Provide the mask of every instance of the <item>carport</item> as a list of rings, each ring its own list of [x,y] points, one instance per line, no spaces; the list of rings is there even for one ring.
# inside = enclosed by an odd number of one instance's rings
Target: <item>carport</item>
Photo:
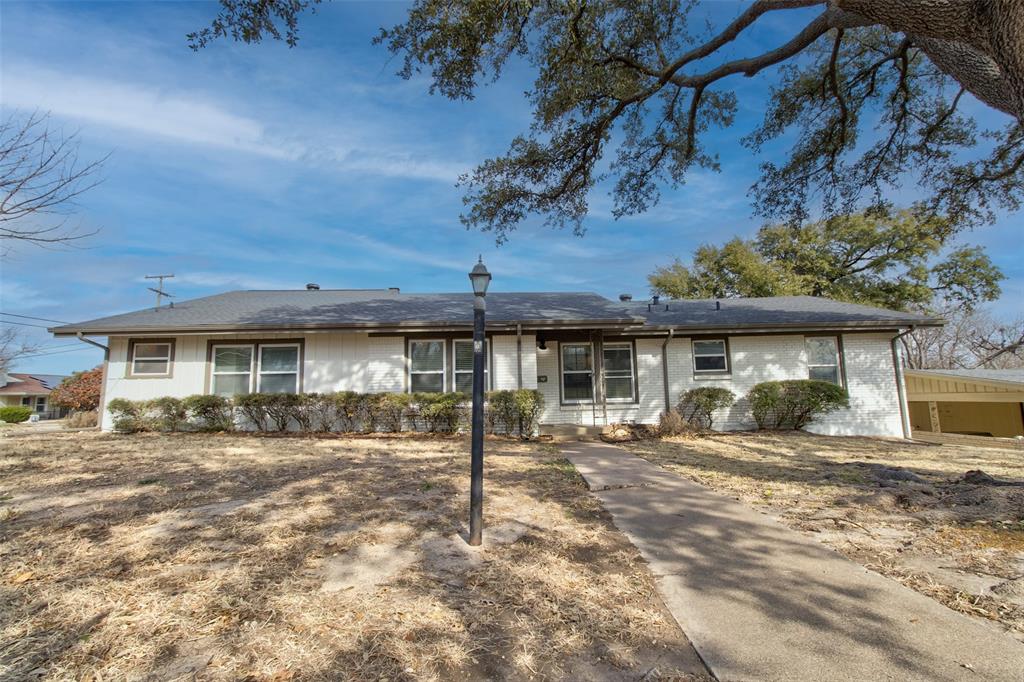
[[[914,435],[924,437],[946,434],[990,438],[1014,438],[1024,436],[1024,369],[1010,370],[973,369],[969,370],[905,370],[907,396]]]

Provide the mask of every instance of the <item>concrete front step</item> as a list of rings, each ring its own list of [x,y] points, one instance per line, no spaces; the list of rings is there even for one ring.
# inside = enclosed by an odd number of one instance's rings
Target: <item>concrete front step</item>
[[[549,436],[556,442],[587,440],[598,440],[600,437],[605,427],[599,426],[592,426],[565,424],[540,424],[540,436]]]

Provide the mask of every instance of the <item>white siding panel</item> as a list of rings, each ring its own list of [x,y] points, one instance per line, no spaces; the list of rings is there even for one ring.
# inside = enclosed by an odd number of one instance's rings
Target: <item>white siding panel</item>
[[[366,367],[363,382],[365,392],[403,392],[406,388],[406,374],[405,341],[404,337],[369,337],[367,343],[367,356]]]

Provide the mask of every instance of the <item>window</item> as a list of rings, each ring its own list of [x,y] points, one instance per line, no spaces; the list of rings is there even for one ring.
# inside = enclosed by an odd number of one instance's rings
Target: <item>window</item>
[[[837,337],[807,337],[806,342],[808,373],[810,379],[830,382],[838,385],[842,385],[839,355],[839,346]]]
[[[472,393],[473,364],[473,340],[454,340],[453,347],[454,390],[458,392]],[[485,362],[484,377],[485,390],[489,385],[489,376],[488,372],[489,360],[488,346],[485,340],[483,348]]]
[[[258,385],[258,392],[265,393],[298,393],[299,363],[299,344],[268,344],[259,346]]]
[[[705,372],[728,372],[727,345],[725,339],[714,339],[712,340],[694,340],[692,344],[694,371],[698,373]]]
[[[593,400],[593,351],[590,343],[570,343],[561,345],[562,373],[562,397],[564,402],[571,403],[589,402]]]
[[[249,345],[241,346],[214,346],[212,350],[212,371],[211,392],[216,395],[228,396],[250,393],[252,382],[253,346]]]
[[[140,341],[132,343],[131,362],[131,375],[153,376],[162,375],[170,375],[171,361],[173,344],[169,342],[151,342]]]
[[[27,396],[21,398],[21,406],[27,407],[31,407],[32,405],[32,397]]]
[[[633,347],[631,343],[616,343],[603,345],[603,366],[605,393],[607,402],[633,402],[635,395],[634,390]]]
[[[36,400],[35,411],[41,413],[46,411],[46,403],[47,399],[43,396],[39,396]]]
[[[445,342],[441,340],[414,340],[409,342],[410,368],[410,392],[445,392]]]

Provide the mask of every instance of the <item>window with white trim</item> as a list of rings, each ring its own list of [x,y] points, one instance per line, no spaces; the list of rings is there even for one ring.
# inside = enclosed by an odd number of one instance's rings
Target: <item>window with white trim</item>
[[[695,373],[723,373],[728,371],[727,345],[725,339],[692,340],[693,364]]]
[[[581,403],[593,401],[593,349],[590,343],[562,343],[561,347],[562,371],[562,397],[564,403]]]
[[[445,391],[445,373],[446,369],[445,342],[441,340],[410,340],[409,345],[409,371],[410,379],[409,384],[410,392],[436,392],[440,393]]]
[[[150,376],[170,374],[172,346],[171,342],[147,342],[141,341],[132,344],[131,375],[146,375]]]
[[[259,348],[258,367],[258,386],[257,391],[261,393],[297,393],[299,376],[299,344],[261,344]]]
[[[47,398],[44,396],[40,396],[36,398],[35,411],[41,413],[46,411],[46,406]]]
[[[241,394],[247,394],[251,392],[254,355],[254,345],[215,345],[212,349],[211,378],[211,391],[214,395],[231,396]]]
[[[605,343],[602,350],[605,397],[608,402],[633,402],[635,398],[634,379],[634,368],[633,347],[632,343]]]
[[[842,385],[841,369],[839,355],[839,345],[837,337],[824,336],[820,337],[805,337],[806,344],[808,375],[809,379],[831,382],[838,385]]]
[[[474,351],[473,340],[453,340],[453,347],[454,390],[457,392],[472,393],[473,365]],[[483,347],[484,361],[484,381],[485,391],[489,386],[489,360],[488,345],[485,340]]]

